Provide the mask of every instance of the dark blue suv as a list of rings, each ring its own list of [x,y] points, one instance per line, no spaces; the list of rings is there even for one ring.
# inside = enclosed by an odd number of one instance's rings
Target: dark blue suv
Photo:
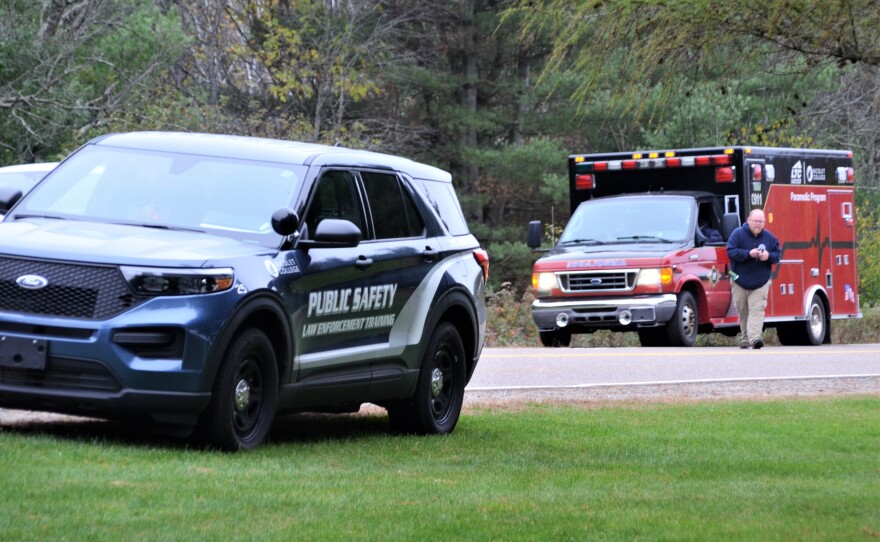
[[[277,413],[303,411],[352,412],[367,402],[386,407],[393,427],[412,433],[446,433],[455,429],[466,385],[479,359],[486,332],[484,294],[489,260],[466,225],[448,173],[404,158],[337,147],[233,136],[151,132],[106,135],[76,150],[27,195],[0,192],[0,212],[9,212],[0,226],[0,407],[48,411],[146,422],[201,437],[213,446],[236,451],[263,443]]]

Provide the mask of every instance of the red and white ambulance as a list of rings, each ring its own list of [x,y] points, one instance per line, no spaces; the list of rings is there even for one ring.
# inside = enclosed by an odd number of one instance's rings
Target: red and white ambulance
[[[764,326],[775,327],[782,344],[823,344],[831,341],[830,324],[833,319],[860,318],[858,289],[853,166],[851,151],[736,146],[632,153],[578,154],[568,157],[572,214],[556,246],[536,261],[532,280],[536,295],[531,311],[544,346],[569,346],[572,334],[591,333],[600,329],[637,332],[642,346],[693,346],[698,333],[717,331],[733,336],[740,330],[731,297],[726,241],[733,230],[744,222],[751,209],[760,208],[766,213],[766,228],[779,238],[783,257],[774,267]],[[529,245],[537,251],[542,235],[541,222],[529,223]]]

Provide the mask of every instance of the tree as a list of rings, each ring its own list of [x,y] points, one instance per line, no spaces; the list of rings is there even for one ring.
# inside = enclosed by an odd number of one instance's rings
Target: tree
[[[25,162],[48,159],[62,153],[72,133],[86,131],[103,116],[121,106],[137,88],[147,84],[178,55],[183,41],[175,15],[163,13],[149,0],[42,0],[10,0],[5,3],[0,16],[0,109],[0,162]]]

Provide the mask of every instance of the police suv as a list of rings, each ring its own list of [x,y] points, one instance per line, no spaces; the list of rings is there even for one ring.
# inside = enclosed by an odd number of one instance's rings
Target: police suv
[[[0,212],[9,212],[0,226],[0,407],[47,411],[146,422],[180,433],[198,435],[215,447],[234,450],[254,448],[266,439],[276,413],[298,411],[356,412],[365,401],[386,407],[393,428],[420,434],[451,432],[458,421],[464,390],[482,352],[486,322],[484,295],[489,258],[469,232],[447,172],[399,157],[335,147],[254,138],[199,134],[146,132],[108,135],[94,139],[69,156],[28,194],[0,190]]]

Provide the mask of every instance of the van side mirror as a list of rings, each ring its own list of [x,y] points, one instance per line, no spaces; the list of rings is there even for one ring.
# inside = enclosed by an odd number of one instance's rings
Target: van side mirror
[[[527,240],[527,245],[532,249],[537,249],[541,247],[542,235],[542,230],[543,230],[541,221],[530,221],[528,225]]]
[[[727,213],[722,216],[722,230],[723,240],[726,242],[735,229],[741,225],[740,220],[738,213]]]

